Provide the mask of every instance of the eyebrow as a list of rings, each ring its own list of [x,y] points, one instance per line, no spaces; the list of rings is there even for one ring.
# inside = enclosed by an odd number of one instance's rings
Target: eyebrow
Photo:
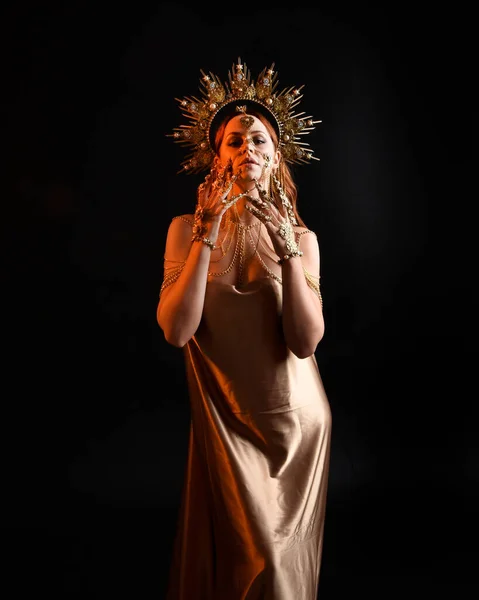
[[[264,131],[260,130],[255,130],[247,132],[249,135],[254,134],[261,134],[266,135],[266,133]],[[233,135],[237,135],[239,136],[243,135],[243,133],[239,131],[233,131],[229,133],[228,133],[226,137],[229,137]]]

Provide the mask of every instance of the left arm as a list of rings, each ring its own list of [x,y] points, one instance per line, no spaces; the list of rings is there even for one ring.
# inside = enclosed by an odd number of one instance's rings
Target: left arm
[[[305,358],[313,354],[324,335],[325,325],[320,295],[309,286],[305,275],[304,269],[319,282],[320,270],[320,256],[319,247],[316,235],[311,232],[301,236],[300,247],[304,256],[291,258],[282,262],[283,306],[282,323],[286,344],[293,353],[300,358]]]

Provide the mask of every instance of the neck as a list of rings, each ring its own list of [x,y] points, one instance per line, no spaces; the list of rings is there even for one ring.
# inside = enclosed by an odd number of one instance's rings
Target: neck
[[[249,225],[254,219],[253,215],[245,208],[247,202],[250,202],[245,198],[241,198],[229,209],[230,217],[235,221],[240,220],[242,224]]]
[[[232,190],[232,195],[234,195],[242,193],[247,192],[253,197],[255,197],[259,195],[254,181],[242,181],[241,184],[235,183]]]

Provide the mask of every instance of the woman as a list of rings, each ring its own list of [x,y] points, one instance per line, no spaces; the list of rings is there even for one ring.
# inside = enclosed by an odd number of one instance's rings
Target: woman
[[[305,226],[296,209],[297,193],[288,163],[310,162],[313,153],[297,140],[313,127],[314,121],[300,119],[292,111],[300,98],[299,91],[277,94],[274,68],[263,71],[255,83],[239,60],[230,74],[230,88],[213,75],[203,75],[203,100],[182,99],[182,110],[191,123],[176,130],[174,138],[194,148],[182,167],[189,172],[210,168],[205,180],[198,189],[195,213],[173,218],[167,234],[163,279],[156,317],[168,343],[184,350],[191,406],[191,427],[186,477],[168,593],[169,600],[316,600],[319,581],[330,451],[331,414],[314,353],[325,332],[320,289],[320,254],[316,235]]]

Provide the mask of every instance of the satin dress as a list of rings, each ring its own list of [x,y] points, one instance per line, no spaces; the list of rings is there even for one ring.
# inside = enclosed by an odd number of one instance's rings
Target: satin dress
[[[196,334],[184,348],[191,407],[191,424],[185,482],[166,600],[317,600],[323,540],[331,438],[331,413],[315,356],[300,360],[285,346],[280,323],[282,306],[281,283],[265,276],[240,288],[214,280],[207,285],[203,320]]]

